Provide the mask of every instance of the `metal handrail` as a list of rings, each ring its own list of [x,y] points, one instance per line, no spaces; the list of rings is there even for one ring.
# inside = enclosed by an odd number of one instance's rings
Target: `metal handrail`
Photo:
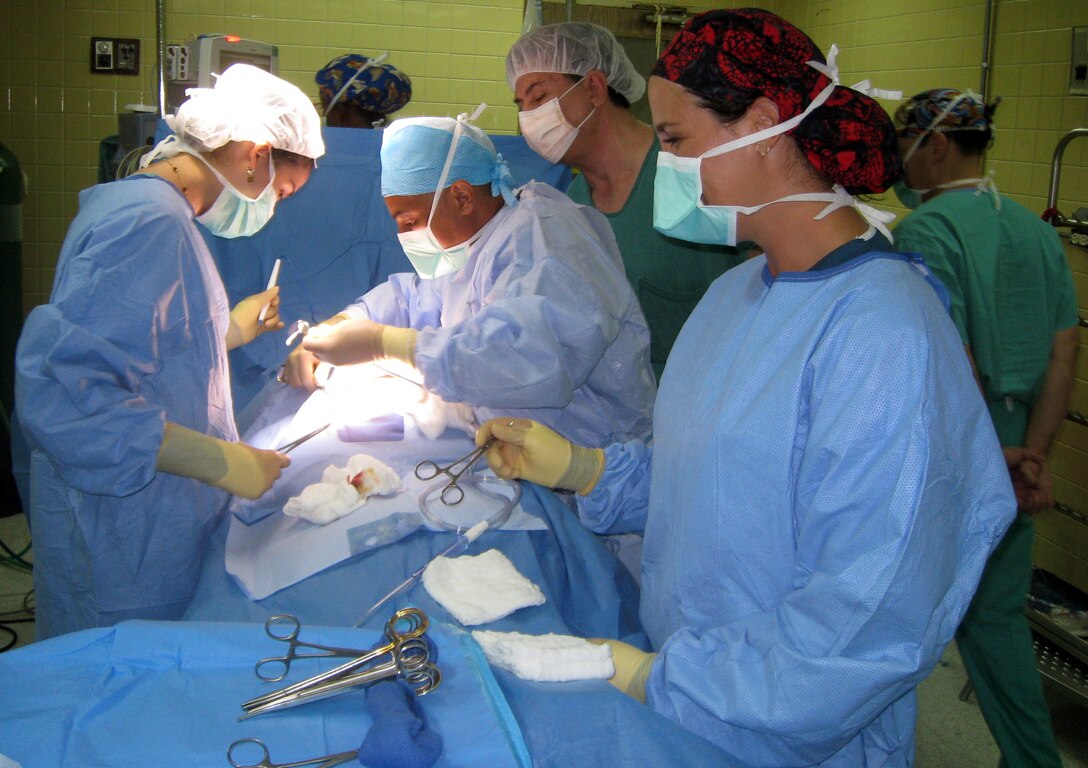
[[[1059,140],[1053,155],[1049,191],[1046,210],[1043,215],[1044,219],[1048,221],[1055,227],[1088,227],[1088,221],[1066,217],[1057,210],[1057,203],[1061,164],[1061,159],[1066,146],[1074,139],[1080,137],[1088,137],[1088,128],[1075,128],[1070,131]]]

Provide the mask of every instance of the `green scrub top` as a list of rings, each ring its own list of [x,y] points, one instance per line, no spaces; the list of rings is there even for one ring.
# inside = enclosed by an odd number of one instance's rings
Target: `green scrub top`
[[[653,228],[653,208],[654,178],[660,146],[655,136],[627,201],[622,209],[614,213],[605,213],[615,234],[628,279],[638,298],[651,334],[651,364],[659,380],[667,357],[682,326],[711,283],[726,270],[744,260],[734,248],[696,244],[664,236]],[[585,177],[578,174],[566,192],[576,203],[595,207]]]
[[[952,316],[965,344],[971,347],[987,399],[998,424],[1017,412],[1013,420],[1026,426],[1027,412],[1039,396],[1048,366],[1054,334],[1078,323],[1075,289],[1069,265],[1055,230],[1027,208],[1000,194],[1000,209],[991,193],[967,188],[947,191],[924,203],[897,226],[894,235],[899,252],[919,252],[950,293]],[[1020,444],[1012,435],[1002,434],[1002,444]]]

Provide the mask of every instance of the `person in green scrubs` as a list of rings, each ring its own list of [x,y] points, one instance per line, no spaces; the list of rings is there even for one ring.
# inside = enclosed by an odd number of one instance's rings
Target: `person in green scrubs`
[[[904,205],[915,210],[895,228],[896,247],[902,252],[918,252],[949,291],[952,315],[969,354],[1012,474],[1020,511],[989,561],[973,601],[955,637],[986,721],[1008,766],[1061,766],[1025,615],[1025,597],[1030,585],[1034,531],[1031,514],[1053,504],[1045,456],[1068,407],[1078,347],[1077,310],[1071,272],[1055,230],[1030,211],[1002,194],[982,171],[983,153],[992,141],[994,105],[969,92],[945,88],[920,93],[901,105],[894,116],[906,176],[896,191]]]
[[[661,235],[653,227],[653,191],[659,144],[651,127],[634,116],[630,105],[644,96],[645,80],[636,70],[612,32],[596,24],[573,22],[541,26],[523,35],[509,51],[506,62],[507,78],[519,110],[520,129],[532,149],[552,163],[565,163],[579,172],[567,192],[575,202],[596,208],[608,218],[618,244],[628,278],[638,298],[651,334],[651,363],[658,379],[678,332],[712,281],[743,259],[733,247],[697,245]]]

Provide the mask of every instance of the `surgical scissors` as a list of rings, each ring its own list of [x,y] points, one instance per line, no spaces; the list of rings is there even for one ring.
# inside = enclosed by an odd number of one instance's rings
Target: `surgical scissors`
[[[459,504],[464,498],[464,491],[458,484],[459,479],[467,472],[471,470],[476,462],[495,442],[496,438],[492,437],[483,444],[468,454],[456,460],[445,466],[440,466],[434,461],[429,459],[421,461],[416,465],[415,475],[419,480],[428,481],[436,478],[441,474],[445,474],[450,478],[450,482],[444,487],[440,495],[441,502],[447,506],[453,506]],[[460,470],[454,471],[460,464],[465,464]]]
[[[280,453],[288,453],[315,436],[321,433],[331,425],[331,421],[307,434],[295,439],[275,450]]]
[[[265,632],[270,638],[290,644],[287,650],[282,656],[265,657],[256,663],[254,670],[257,677],[266,682],[277,682],[282,680],[288,675],[291,664],[295,659],[312,658],[346,657],[356,659],[368,652],[355,649],[350,649],[307,643],[298,640],[301,625],[298,619],[290,615],[283,614],[270,617],[265,623]],[[279,674],[272,674],[264,671],[271,665],[278,665],[282,668]],[[290,628],[285,634],[277,633],[276,628],[279,624]],[[299,648],[307,648],[320,652],[316,653],[298,653]]]
[[[319,768],[329,768],[351,762],[358,758],[358,749],[289,763],[271,763],[268,747],[259,739],[251,737],[238,740],[232,743],[228,749],[227,755],[229,763],[235,768],[294,768],[305,766],[315,765]],[[244,744],[256,744],[260,749],[263,757],[257,762],[238,762],[233,753]]]

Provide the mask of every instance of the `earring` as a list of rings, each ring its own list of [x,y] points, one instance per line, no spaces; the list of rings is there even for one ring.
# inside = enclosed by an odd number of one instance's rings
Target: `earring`
[[[757,146],[757,151],[760,157],[766,157],[769,153],[769,147],[761,144]]]
[[[248,183],[254,183],[254,170],[256,169],[250,168],[246,168],[247,180]]]

